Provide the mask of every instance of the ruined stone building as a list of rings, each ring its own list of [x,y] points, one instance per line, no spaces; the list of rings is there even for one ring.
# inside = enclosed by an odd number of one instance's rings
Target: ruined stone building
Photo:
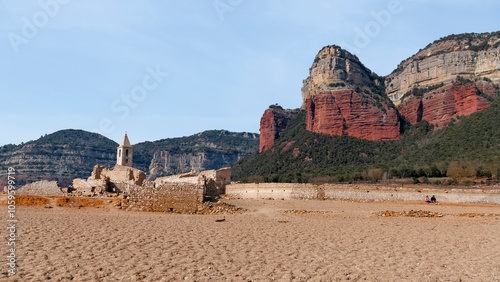
[[[131,167],[133,149],[126,133],[117,150],[117,163],[114,167],[109,169],[104,166],[96,165],[89,179],[73,179],[73,187],[76,191],[72,195],[81,196],[116,196],[121,195],[122,201],[121,208],[134,210],[194,212],[199,209],[205,199],[216,197],[225,192],[225,186],[231,182],[231,168],[225,168],[218,170],[204,171],[199,174],[191,173],[160,178],[153,181],[148,180],[145,172]]]

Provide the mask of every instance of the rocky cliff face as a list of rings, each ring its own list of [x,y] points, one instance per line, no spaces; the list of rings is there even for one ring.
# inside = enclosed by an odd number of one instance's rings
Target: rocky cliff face
[[[373,98],[361,95],[355,91],[344,90],[319,93],[313,98],[308,99],[306,103],[307,112],[306,123],[306,129],[313,132],[335,135],[347,135],[363,139],[372,140],[388,140],[399,139],[401,135],[401,122],[396,109],[390,106],[386,103],[381,103],[377,107],[377,101]]]
[[[313,98],[318,94],[326,91],[347,90],[354,90],[354,85],[362,85],[370,87],[374,86],[375,82],[371,72],[361,63],[357,57],[337,46],[336,45],[323,47],[316,56],[312,66],[309,71],[309,77],[303,81],[302,94],[303,99],[302,108],[306,109],[306,101]]]
[[[134,166],[144,171],[148,172],[149,179],[153,179],[165,176],[190,172],[198,172],[206,170],[218,169],[229,166],[246,156],[257,151],[259,144],[259,135],[251,133],[236,133],[223,130],[212,130],[203,132],[189,137],[165,139],[153,142],[145,142],[134,145]]]
[[[498,86],[486,81],[468,83],[459,81],[449,85],[444,86],[420,95],[413,95],[404,99],[398,107],[401,114],[405,116],[410,123],[414,124],[422,120],[425,120],[439,128],[447,125],[451,122],[455,121],[461,116],[466,116],[489,107],[494,99],[498,98],[499,94]]]
[[[468,79],[483,78],[487,78],[494,82],[500,81],[500,31],[495,33],[451,35],[436,41],[406,60],[402,62],[394,72],[387,76],[385,81],[387,94],[396,105],[400,103],[403,96],[415,87],[427,87],[443,83],[445,85],[452,83],[456,80],[457,76],[461,76]]]
[[[222,152],[222,150],[200,150],[199,152],[183,153],[172,153],[168,151],[157,151],[152,158],[149,168],[150,179],[162,176],[175,175],[190,172],[198,173],[202,171],[209,170],[216,168],[222,168],[230,166],[247,155],[246,153],[232,151],[226,152]]]
[[[305,79],[302,90],[303,100],[303,106],[307,111],[307,130],[314,132],[335,135],[346,135],[371,140],[389,140],[401,138],[401,121],[397,111],[385,95],[382,79],[368,69],[353,55],[337,46],[327,46],[318,53],[310,70],[309,78]]]
[[[299,114],[300,110],[285,110],[278,106],[272,106],[266,110],[261,119],[260,124],[260,153],[264,152],[270,148],[274,145],[276,139],[278,139],[281,133],[287,126],[289,121],[296,117]]]
[[[346,135],[371,140],[385,140],[400,139],[404,122],[403,115],[412,125],[424,119],[439,128],[448,125],[450,121],[455,121],[459,116],[468,115],[488,108],[492,101],[500,96],[499,86],[500,82],[500,32],[452,35],[439,39],[400,64],[391,74],[385,77],[379,77],[363,65],[356,56],[336,46],[326,46],[319,51],[309,71],[309,76],[303,81],[302,94],[302,109],[307,110],[306,127],[309,131],[333,135]],[[274,141],[286,125],[270,108],[261,119],[261,153],[274,145]]]

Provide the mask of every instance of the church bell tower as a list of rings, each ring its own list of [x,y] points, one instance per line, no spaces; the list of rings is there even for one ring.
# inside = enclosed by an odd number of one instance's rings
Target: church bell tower
[[[131,167],[132,165],[132,155],[133,149],[128,138],[127,134],[125,132],[125,135],[121,143],[117,149],[117,165],[119,165]]]

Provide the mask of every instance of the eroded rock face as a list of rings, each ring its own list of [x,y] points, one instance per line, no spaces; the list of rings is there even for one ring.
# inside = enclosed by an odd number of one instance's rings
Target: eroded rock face
[[[425,120],[439,128],[444,127],[459,116],[465,116],[487,108],[491,105],[492,100],[498,98],[498,91],[490,82],[479,82],[471,83],[457,82],[450,85],[447,85],[424,94],[421,96],[412,96],[404,99],[398,107],[401,114],[412,124]]]
[[[456,117],[471,114],[487,108],[500,94],[498,90],[500,82],[500,32],[493,33],[451,35],[434,42],[410,58],[403,61],[393,73],[385,77],[380,77],[364,66],[357,57],[337,46],[326,46],[319,51],[309,71],[309,76],[303,81],[302,94],[302,109],[307,110],[307,130],[332,135],[346,135],[371,140],[386,140],[399,139],[402,133],[403,115],[413,124],[425,119],[439,128],[446,125]],[[260,152],[270,149],[281,132],[282,123],[273,110],[269,108],[261,119],[261,131]],[[397,108],[401,102],[404,96],[404,102]]]
[[[297,109],[293,110],[285,110],[278,106],[273,106],[265,111],[261,119],[260,126],[260,153],[264,152],[270,148],[274,145],[275,141],[288,125],[289,121],[296,117],[301,111]]]
[[[382,79],[372,72],[361,63],[357,57],[337,46],[328,46],[319,51],[310,70],[308,78],[304,80],[302,91],[303,99],[303,106],[307,111],[307,130],[314,132],[335,135],[346,135],[371,140],[386,140],[399,139],[401,135],[401,122],[397,111],[385,94]]]
[[[466,78],[487,78],[497,83],[500,79],[500,36],[496,33],[491,34],[464,34],[446,37],[431,44],[408,59],[402,62],[394,72],[387,76],[385,81],[387,94],[396,105],[400,104],[402,96],[414,87],[426,87],[441,84],[447,85],[453,83],[459,75]]]
[[[356,56],[344,50],[338,46],[327,46],[322,48],[316,56],[313,64],[310,69],[309,77],[303,81],[302,93],[303,99],[302,108],[306,109],[306,101],[313,98],[318,94],[326,91],[341,90],[354,90],[356,85],[362,85],[370,87],[376,85],[371,72],[362,64]]]
[[[307,130],[318,133],[322,133],[332,135],[346,135],[369,140],[388,140],[399,139],[401,136],[401,122],[396,109],[390,106],[386,103],[379,103],[372,97],[361,95],[353,91],[345,90],[343,91],[334,91],[319,93],[313,98],[306,100],[307,115],[306,122],[307,126]]]
[[[222,168],[230,166],[246,156],[259,150],[259,134],[247,133],[237,133],[221,130],[213,130],[204,132],[185,138],[176,138],[161,140],[148,145],[155,145],[155,150],[150,150],[150,156],[141,156],[145,159],[150,160],[149,166],[137,166],[137,168],[143,167],[144,171],[148,171],[149,179],[153,180],[159,177],[181,174],[189,172],[194,172],[198,173],[202,171]],[[140,156],[140,149],[144,148],[139,145],[134,147],[135,165]]]

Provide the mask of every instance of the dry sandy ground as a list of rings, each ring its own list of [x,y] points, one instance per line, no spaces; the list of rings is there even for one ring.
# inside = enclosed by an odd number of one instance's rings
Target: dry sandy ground
[[[171,281],[175,280],[202,281],[271,281],[335,281],[354,280],[385,281],[500,281],[500,207],[435,205],[415,203],[359,203],[335,201],[280,200],[227,200],[232,203],[250,210],[244,214],[226,215],[224,222],[214,222],[219,216],[127,212],[105,208],[55,208],[51,209],[18,207],[18,274],[7,279],[6,253],[6,233],[2,231],[3,246],[0,280],[18,281],[65,280],[86,281]],[[442,218],[382,217],[375,214],[384,210],[407,211],[414,209],[438,212],[445,214]],[[496,213],[496,216],[465,218],[457,214],[472,213]],[[313,213],[283,213],[287,210],[324,211]]]

